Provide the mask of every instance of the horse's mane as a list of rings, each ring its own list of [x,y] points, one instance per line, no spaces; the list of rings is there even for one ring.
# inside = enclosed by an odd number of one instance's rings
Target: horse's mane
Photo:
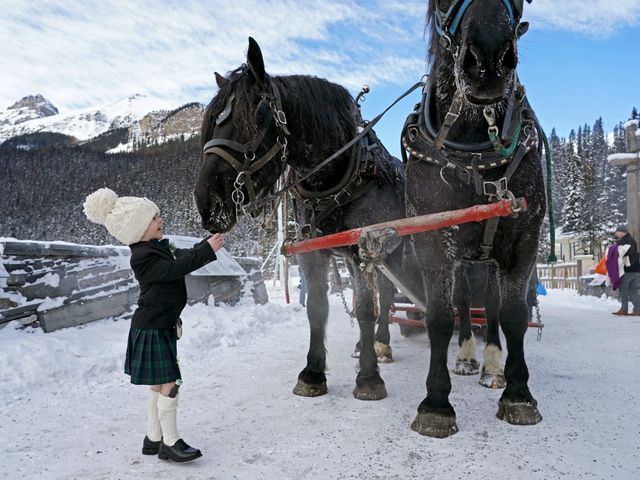
[[[348,91],[341,86],[313,76],[293,75],[291,76],[275,76],[271,78],[281,94],[283,108],[287,113],[288,126],[294,141],[302,141],[319,151],[336,150],[355,135],[356,125],[353,100]],[[252,77],[248,67],[243,65],[226,75],[228,83],[223,86],[205,110],[201,132],[202,147],[211,137],[217,116],[224,109],[230,94],[234,92],[236,96],[233,108],[236,127],[248,138],[252,138],[256,132],[254,113],[256,98],[264,91]]]

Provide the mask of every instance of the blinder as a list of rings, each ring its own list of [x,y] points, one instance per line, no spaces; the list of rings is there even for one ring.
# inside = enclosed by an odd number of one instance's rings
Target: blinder
[[[273,117],[273,113],[270,107],[270,102],[264,95],[256,107],[255,114],[255,124],[258,130],[267,130],[270,126]]]
[[[215,121],[216,125],[220,125],[229,118],[232,112],[233,103],[235,99],[235,93],[232,93],[229,97],[227,101],[224,109],[217,117]]]

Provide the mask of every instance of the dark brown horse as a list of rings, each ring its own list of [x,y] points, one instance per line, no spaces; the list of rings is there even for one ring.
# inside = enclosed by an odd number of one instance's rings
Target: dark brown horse
[[[540,161],[541,129],[528,103],[515,71],[518,60],[517,41],[529,27],[521,21],[523,0],[430,0],[427,20],[431,30],[430,52],[431,66],[421,105],[408,119],[403,132],[403,146],[408,155],[406,189],[407,214],[411,216],[452,210],[506,198],[525,197],[529,208],[514,218],[463,225],[445,230],[415,236],[416,249],[422,267],[427,299],[427,322],[431,351],[426,397],[419,406],[413,429],[427,436],[445,437],[457,431],[455,410],[449,401],[451,384],[447,363],[447,350],[453,331],[453,307],[457,306],[462,316],[468,315],[470,293],[468,281],[471,269],[483,268],[486,276],[486,311],[489,322],[482,380],[491,386],[501,378],[499,324],[506,339],[508,353],[504,370],[506,387],[499,402],[498,417],[513,424],[528,425],[541,421],[536,402],[529,389],[523,342],[528,317],[525,294],[537,254],[540,229],[546,209],[544,182]],[[462,349],[457,368],[477,368],[473,346],[464,344],[470,340],[468,321],[461,323],[460,338]]]

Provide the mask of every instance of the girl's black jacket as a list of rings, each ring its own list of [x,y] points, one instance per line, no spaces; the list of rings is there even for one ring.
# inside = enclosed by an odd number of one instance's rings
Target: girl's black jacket
[[[205,239],[191,249],[175,249],[175,259],[169,250],[156,241],[148,241],[140,242],[130,245],[132,253],[130,263],[135,276],[140,286],[140,294],[137,308],[133,315],[131,328],[148,328],[171,329],[175,324],[187,302],[187,295],[185,277],[188,273],[192,272],[216,259],[214,251]]]

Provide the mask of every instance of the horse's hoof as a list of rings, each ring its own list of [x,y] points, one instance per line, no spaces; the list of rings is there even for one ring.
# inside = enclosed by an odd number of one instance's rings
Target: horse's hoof
[[[387,392],[384,383],[379,384],[363,386],[356,385],[353,391],[353,395],[355,399],[370,401],[383,399],[387,397]]]
[[[481,377],[479,382],[482,386],[493,389],[501,389],[506,387],[506,381],[505,377],[503,373],[498,374],[494,374],[482,373]]]
[[[293,390],[293,394],[306,397],[314,397],[321,396],[327,394],[328,390],[326,382],[324,382],[318,385],[308,384],[300,380],[299,379],[296,385]]]
[[[505,421],[513,425],[535,425],[542,421],[542,417],[537,408],[537,403],[535,400],[532,402],[513,402],[506,400],[500,400],[497,414],[497,418]]]
[[[446,415],[437,413],[421,413],[419,412],[411,425],[411,428],[422,435],[437,438],[445,438],[458,432],[458,428],[455,420],[455,416]]]
[[[478,361],[474,359],[470,359],[468,360],[460,360],[456,361],[455,369],[453,369],[453,373],[464,376],[475,375],[479,373],[480,369],[480,365]]]

